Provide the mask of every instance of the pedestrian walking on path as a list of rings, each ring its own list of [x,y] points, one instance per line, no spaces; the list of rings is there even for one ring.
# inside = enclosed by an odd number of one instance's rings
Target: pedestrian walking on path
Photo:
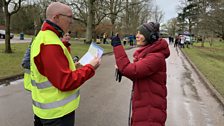
[[[149,22],[138,27],[138,32],[136,36],[137,45],[139,48],[135,51],[134,55],[134,61],[132,64],[129,60],[122,45],[117,41],[112,42],[113,49],[116,61],[116,65],[117,65],[120,76],[125,76],[133,81],[133,88],[131,105],[132,107],[132,114],[131,121],[128,125],[135,126],[165,126],[165,122],[167,117],[166,108],[167,110],[167,102],[166,98],[167,94],[166,79],[166,63],[165,59],[169,57],[170,53],[168,44],[167,44],[166,40],[159,38],[159,23]]]

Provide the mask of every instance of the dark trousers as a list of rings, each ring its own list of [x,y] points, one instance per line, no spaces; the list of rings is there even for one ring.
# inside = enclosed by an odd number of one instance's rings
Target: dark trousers
[[[106,38],[103,38],[103,44],[106,44]]]
[[[42,119],[35,115],[34,116],[34,126],[74,126],[75,120],[75,111],[72,112],[62,117],[54,119]]]

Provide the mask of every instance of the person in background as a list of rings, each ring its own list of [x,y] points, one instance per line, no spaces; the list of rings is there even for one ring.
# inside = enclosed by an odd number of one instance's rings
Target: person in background
[[[66,33],[63,35],[62,41],[63,43],[67,48],[70,53],[71,51],[71,46],[70,48],[71,44],[70,42],[71,38],[71,35],[70,37],[71,32],[70,31]]]
[[[26,51],[22,60],[22,61],[21,65],[24,70],[24,88],[25,90],[30,92],[31,90],[31,86],[32,86],[31,82],[30,69],[30,51],[31,45],[35,37],[34,37],[30,43],[27,49],[26,50]]]
[[[129,42],[130,46],[133,46],[134,44],[134,35],[129,35]]]
[[[170,35],[168,38],[169,42],[169,44],[172,44],[172,40],[170,39],[172,39]]]
[[[185,37],[185,43],[187,48],[189,48],[189,46],[191,43],[191,37],[187,35]]]
[[[107,42],[107,33],[104,33],[103,36],[103,44],[106,44]]]
[[[137,45],[139,48],[135,51],[133,55],[134,59],[134,63],[131,63],[123,47],[119,41],[114,41],[110,44],[113,46],[113,50],[116,62],[116,66],[119,71],[120,76],[124,76],[132,80],[133,84],[132,96],[131,100],[132,114],[131,121],[129,121],[129,125],[134,126],[165,126],[165,122],[167,117],[166,108],[167,110],[167,100],[166,95],[167,97],[166,77],[167,79],[166,70],[166,58],[168,58],[170,54],[169,47],[165,39],[159,38],[159,23],[149,22],[138,27],[136,38]],[[122,78],[118,76],[119,80]]]
[[[181,48],[185,48],[185,41],[186,39],[184,35],[180,35],[180,46]]]
[[[47,20],[43,23],[41,31],[37,35],[35,39],[31,44],[30,63],[31,80],[32,84],[30,90],[31,90],[33,113],[34,111],[34,126],[74,126],[75,120],[75,110],[79,107],[80,95],[79,90],[81,85],[95,75],[95,71],[100,64],[100,60],[97,56],[91,61],[87,64],[78,69],[76,69],[75,65],[71,56],[67,48],[60,39],[64,34],[68,32],[73,19],[72,15],[73,15],[71,8],[67,5],[63,4],[59,2],[53,2],[47,7],[46,14]]]
[[[123,45],[126,46],[127,41],[128,41],[126,36],[125,38],[124,36],[123,41]]]
[[[71,31],[68,32],[63,35],[62,41],[64,45],[65,45],[69,52],[70,54],[71,52],[71,42],[70,44],[71,36]],[[78,62],[80,58],[77,56],[75,56],[74,55],[73,60],[75,64],[76,68],[79,68],[83,66]]]
[[[180,41],[181,40],[179,35],[177,36],[176,36],[174,44],[174,47],[177,47],[179,45]]]

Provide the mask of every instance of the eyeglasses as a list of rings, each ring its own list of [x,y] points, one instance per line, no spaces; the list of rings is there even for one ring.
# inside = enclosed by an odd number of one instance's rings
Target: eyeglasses
[[[60,14],[58,15],[64,16],[72,20],[73,18],[73,16],[63,15],[65,14]]]

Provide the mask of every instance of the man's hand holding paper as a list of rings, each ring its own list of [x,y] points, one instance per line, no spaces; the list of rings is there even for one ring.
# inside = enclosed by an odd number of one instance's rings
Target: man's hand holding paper
[[[85,55],[81,58],[79,62],[81,62],[79,63],[83,65],[90,64],[96,69],[97,67],[98,69],[98,67],[100,63],[101,58],[103,54],[103,50],[104,52],[103,48],[102,48],[96,44],[95,43],[91,43],[91,44],[88,50]]]
[[[88,63],[93,66],[95,70],[99,67],[101,59],[99,58],[101,57],[95,57]]]

